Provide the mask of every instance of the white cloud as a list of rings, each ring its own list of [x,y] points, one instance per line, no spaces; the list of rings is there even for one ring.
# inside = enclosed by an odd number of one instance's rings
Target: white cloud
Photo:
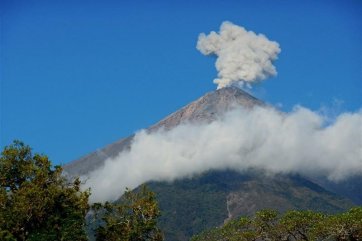
[[[320,114],[301,107],[296,107],[294,111],[287,114],[283,114],[273,109],[257,107],[251,110],[239,109],[228,112],[217,120],[207,124],[190,124],[186,123],[168,131],[162,130],[151,133],[142,130],[136,134],[130,151],[120,153],[116,158],[107,160],[104,166],[89,175],[85,186],[92,188],[92,201],[114,200],[122,194],[126,187],[134,188],[145,182],[153,180],[170,180],[186,177],[212,169],[221,170],[228,168],[236,170],[245,170],[249,168],[260,168],[275,173],[297,173],[310,175],[314,174],[323,175],[332,180],[339,180],[355,174],[362,174],[362,112],[350,113],[345,113],[338,116],[333,123],[326,126],[326,119]]]

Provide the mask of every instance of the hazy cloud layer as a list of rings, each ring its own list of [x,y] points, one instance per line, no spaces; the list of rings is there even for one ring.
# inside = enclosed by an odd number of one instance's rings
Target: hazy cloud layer
[[[150,134],[143,130],[136,134],[131,150],[119,154],[116,158],[107,160],[104,167],[90,174],[86,185],[92,188],[92,201],[115,200],[127,187],[132,188],[151,180],[171,180],[186,177],[212,169],[222,170],[228,168],[236,170],[245,170],[249,168],[261,168],[272,173],[294,173],[323,175],[337,181],[355,174],[362,174],[362,112],[340,114],[333,123],[326,126],[325,117],[317,113],[298,106],[294,111],[288,114],[283,114],[275,110],[257,107],[252,110],[241,109],[232,111],[216,121],[208,124],[183,124],[169,131],[163,130]]]
[[[232,85],[237,85],[250,84],[254,82],[260,81],[277,74],[276,69],[272,62],[275,60],[280,52],[279,44],[266,38],[263,34],[256,34],[230,22],[223,22],[218,33],[213,31],[208,35],[201,33],[198,38],[197,47],[198,50],[205,55],[213,55],[217,56],[216,64],[216,68],[218,72],[218,78],[214,79],[214,83],[218,84],[218,88],[221,88]]]

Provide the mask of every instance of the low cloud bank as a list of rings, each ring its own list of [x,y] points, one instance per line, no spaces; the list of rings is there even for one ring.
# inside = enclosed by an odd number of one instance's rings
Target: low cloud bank
[[[328,124],[326,117],[318,113],[302,107],[297,107],[290,113],[284,114],[270,108],[258,107],[250,110],[239,109],[231,111],[213,122],[206,124],[194,124],[186,123],[168,131],[162,130],[151,133],[141,130],[136,134],[130,151],[120,153],[116,158],[108,159],[103,167],[93,172],[87,178],[86,187],[91,187],[92,191],[91,201],[97,201],[114,200],[120,196],[126,187],[134,188],[143,183],[151,180],[168,181],[191,176],[212,169],[217,170],[230,169],[243,171],[252,168],[260,168],[275,173],[296,173],[312,175],[323,175],[331,180],[338,181],[348,177],[362,173],[362,111],[351,113],[345,113],[338,116],[333,123]]]
[[[218,72],[218,77],[213,82],[218,85],[218,89],[221,88],[233,85],[241,86],[245,84],[249,85],[260,81],[277,74],[276,69],[272,62],[277,59],[277,56],[281,51],[278,43],[274,41],[270,41],[267,37],[262,34],[256,34],[230,22],[224,21],[221,26],[219,33],[213,31],[208,35],[201,33],[198,38],[197,47],[198,50],[205,55],[215,55],[217,58],[215,65]]]

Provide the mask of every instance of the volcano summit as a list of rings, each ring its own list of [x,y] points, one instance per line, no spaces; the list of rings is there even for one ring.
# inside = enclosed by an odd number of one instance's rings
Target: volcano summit
[[[226,87],[208,93],[177,111],[171,114],[157,123],[146,129],[149,132],[154,132],[160,129],[164,129],[169,130],[183,123],[209,123],[229,111],[235,108],[251,108],[255,106],[265,106],[265,104],[248,93],[236,87]],[[116,157],[120,152],[128,150],[130,148],[134,135],[131,135],[85,156],[64,166],[66,172],[71,175],[85,175],[103,165],[107,159]]]

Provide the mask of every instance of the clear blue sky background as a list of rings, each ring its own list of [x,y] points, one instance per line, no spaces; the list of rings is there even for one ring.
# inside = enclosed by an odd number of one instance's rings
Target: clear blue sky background
[[[222,21],[227,20],[259,33],[263,33],[270,39],[279,42],[282,50],[276,63],[279,76],[267,80],[253,90],[255,95],[272,104],[282,104],[282,110],[289,111],[297,103],[314,110],[340,102],[339,111],[358,111],[362,105],[362,1],[357,0],[331,1],[268,0],[240,1],[106,1],[0,0],[1,20],[1,123],[1,149],[15,139],[21,139],[33,147],[35,151],[47,154],[56,163],[66,163],[150,125],[216,87],[212,82],[216,74],[214,59],[204,56],[195,49],[198,33],[218,30]]]

